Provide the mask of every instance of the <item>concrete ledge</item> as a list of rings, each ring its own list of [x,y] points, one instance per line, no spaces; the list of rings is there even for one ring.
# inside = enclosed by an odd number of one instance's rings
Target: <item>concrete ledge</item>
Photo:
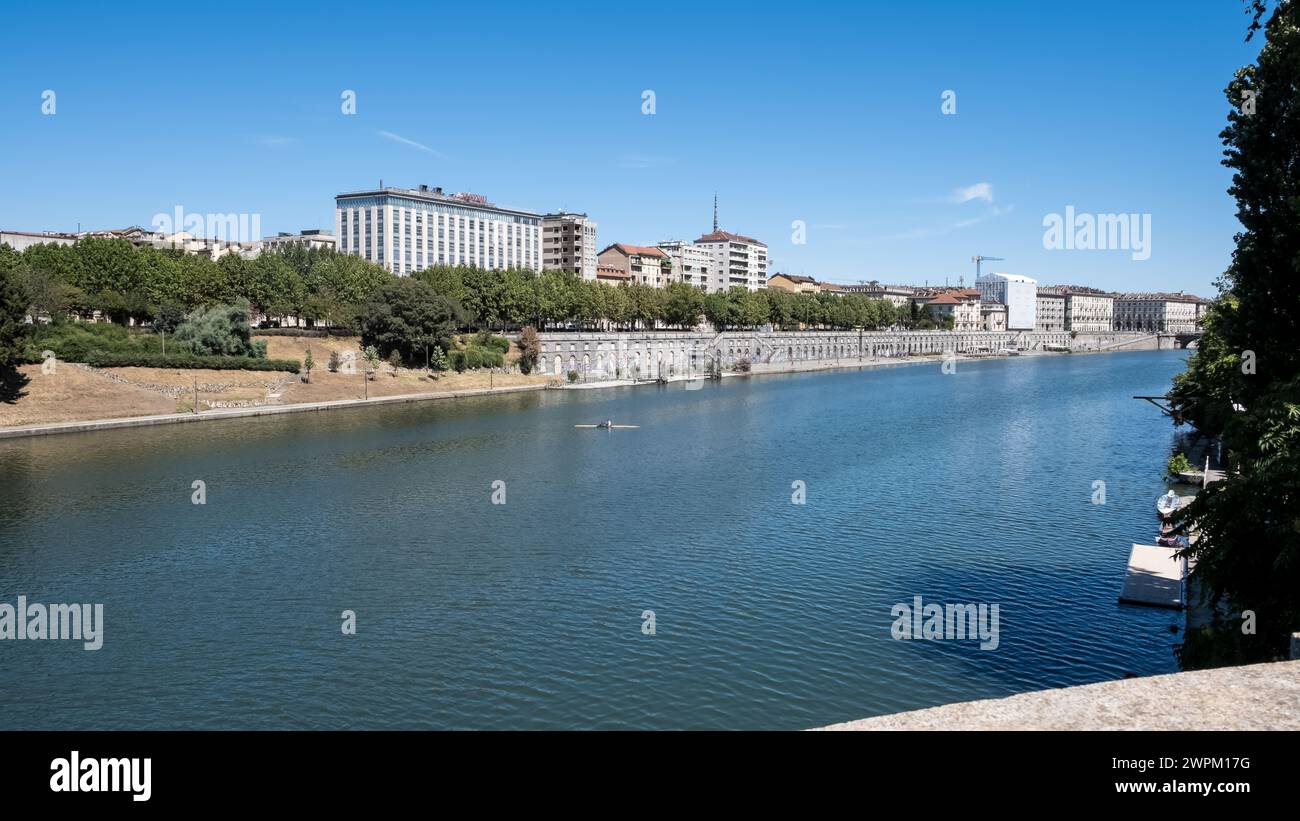
[[[545,390],[546,384],[537,384],[496,388],[469,389],[458,391],[411,394],[366,399],[344,400],[204,411],[198,414],[182,413],[68,422],[31,426],[0,428],[0,439],[94,431],[122,428],[141,427],[282,414],[289,413],[340,409],[503,394]]]
[[[1121,680],[1021,694],[1005,698],[966,702],[848,722],[817,729],[837,730],[1300,730],[1300,661],[1287,661]]]

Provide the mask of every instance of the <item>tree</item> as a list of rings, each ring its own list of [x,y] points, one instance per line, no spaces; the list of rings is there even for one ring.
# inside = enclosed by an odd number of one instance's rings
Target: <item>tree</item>
[[[0,402],[13,403],[24,394],[22,390],[29,379],[18,370],[23,361],[24,340],[26,335],[25,319],[27,314],[28,300],[15,277],[16,260],[9,246],[0,246]]]
[[[540,339],[535,328],[528,326],[521,331],[519,345],[521,353],[519,362],[521,370],[526,374],[531,372],[540,359],[542,351]]]
[[[1234,170],[1231,187],[1241,227],[1229,267],[1218,282],[1221,295],[1206,319],[1204,334],[1186,372],[1175,378],[1171,403],[1176,423],[1192,422],[1202,433],[1219,436],[1229,460],[1229,479],[1210,485],[1176,516],[1180,529],[1199,528],[1202,537],[1185,553],[1196,560],[1195,575],[1217,612],[1256,612],[1258,638],[1242,637],[1240,619],[1228,619],[1188,635],[1181,651],[1183,666],[1210,666],[1229,661],[1257,661],[1285,656],[1290,633],[1300,628],[1300,328],[1295,321],[1294,285],[1300,265],[1300,42],[1300,3],[1278,2],[1264,27],[1265,41],[1255,64],[1238,70],[1225,91],[1231,109],[1221,137],[1225,145],[1223,164]],[[1256,23],[1264,12],[1264,3],[1255,3]]]
[[[440,345],[445,351],[450,345],[451,335],[464,316],[462,308],[419,279],[411,278],[397,278],[380,288],[372,300],[362,307],[358,319],[363,345],[376,347],[381,355],[389,355],[396,349],[405,361],[414,361],[417,351],[423,353],[426,345]]]
[[[330,353],[327,364],[327,368],[330,373],[337,373],[341,366],[341,359],[337,350],[331,350]]]
[[[197,312],[177,327],[173,336],[175,349],[197,355],[208,355],[265,358],[266,341],[251,339],[250,310],[248,303],[242,300],[232,305],[219,305]]]
[[[304,382],[310,382],[311,373],[314,367],[314,357],[311,348],[307,347],[305,352],[305,356],[303,362]]]
[[[403,365],[403,359],[401,350],[397,348],[393,348],[389,355],[388,360],[391,367],[393,377],[396,378],[398,374],[398,369]]]

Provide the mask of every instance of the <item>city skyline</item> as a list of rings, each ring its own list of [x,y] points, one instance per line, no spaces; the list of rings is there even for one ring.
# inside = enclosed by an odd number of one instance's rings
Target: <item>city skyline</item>
[[[21,84],[12,71],[0,80],[0,109],[5,117],[0,226],[10,231],[121,228],[170,211],[258,213],[265,235],[333,226],[333,196],[345,190],[426,185],[480,193],[501,206],[536,212],[581,211],[599,223],[599,247],[619,242],[642,245],[698,236],[711,226],[714,191],[720,199],[720,227],[767,242],[774,271],[834,282],[972,283],[974,253],[1005,258],[991,267],[1049,282],[1079,282],[1114,291],[1177,291],[1214,296],[1213,282],[1227,265],[1236,224],[1217,137],[1227,108],[1220,90],[1258,44],[1223,45],[1217,33],[1240,22],[1240,11],[1229,4],[1188,19],[1168,19],[1157,10],[1125,9],[1126,23],[1070,10],[953,9],[926,21],[925,43],[879,35],[922,23],[893,11],[846,11],[835,28],[817,14],[781,16],[766,6],[744,17],[695,12],[645,55],[592,50],[561,54],[545,45],[556,26],[543,11],[519,7],[486,33],[472,11],[438,10],[439,24],[463,33],[461,52],[486,56],[448,61],[444,52],[415,46],[428,12],[413,11],[411,30],[375,36],[375,21],[357,20],[351,37],[384,41],[385,53],[408,55],[413,72],[388,72],[368,61],[277,36],[283,12],[258,10],[259,26],[233,29],[205,45],[186,35],[183,22],[161,20],[149,30],[159,47],[148,54],[104,55],[92,46],[131,22],[117,19],[40,38],[35,11],[14,11],[9,59],[25,65]],[[1067,213],[1146,215],[1149,257],[1120,250],[1048,250],[1043,221]],[[575,37],[593,38],[644,16],[604,12],[567,21]],[[1205,41],[1202,61],[1175,74],[1161,69],[1185,42]],[[798,74],[780,70],[779,50],[751,46],[778,42],[801,53]],[[544,56],[553,69],[534,79],[524,69]],[[1173,30],[1159,43],[1142,39],[1156,24]],[[56,92],[54,114],[41,113],[45,90]],[[1013,55],[995,48],[998,38],[1020,44]],[[352,91],[356,114],[341,112]],[[942,113],[950,90],[956,113]]]

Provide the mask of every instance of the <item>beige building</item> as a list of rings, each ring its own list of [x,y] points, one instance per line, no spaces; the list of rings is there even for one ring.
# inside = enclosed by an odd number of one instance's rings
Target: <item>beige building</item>
[[[666,252],[656,247],[637,246],[621,243],[617,243],[602,250],[598,256],[598,267],[609,268],[628,274],[630,282],[661,288],[666,286],[672,278],[672,260]]]
[[[305,229],[297,234],[282,232],[273,237],[267,237],[262,240],[260,251],[276,251],[294,245],[301,246],[309,249],[314,248],[336,250],[337,239],[334,235],[322,229]]]
[[[768,278],[768,248],[764,243],[749,237],[715,229],[714,231],[697,239],[694,244],[707,249],[711,256],[709,292],[726,291],[731,287],[739,285],[753,291],[763,288]]]
[[[542,219],[542,270],[557,270],[578,272],[584,280],[597,279],[597,223],[585,214],[564,212],[544,215]]]
[[[844,293],[853,293],[862,294],[872,298],[888,300],[897,309],[909,309],[911,300],[917,295],[917,289],[909,286],[891,285],[884,285],[873,280],[869,282],[842,286]]]
[[[709,249],[681,240],[671,240],[657,244],[658,248],[669,255],[672,265],[672,281],[685,283],[704,290],[708,290],[712,257]]]
[[[930,296],[920,296],[916,298],[918,304],[931,310],[936,320],[942,320],[949,316],[953,318],[952,331],[976,331],[984,329],[979,294],[960,289],[946,291]]]
[[[821,289],[816,280],[811,277],[789,274],[775,274],[766,281],[766,288],[784,291],[791,293],[819,293]]]
[[[1114,330],[1114,295],[1095,289],[1082,286],[1053,286],[1048,289],[1065,297],[1065,330],[1077,333],[1108,333]]]
[[[982,330],[993,332],[1005,332],[1007,321],[1007,309],[1004,304],[992,302],[981,302],[980,307]]]
[[[1180,293],[1129,293],[1116,295],[1114,305],[1115,331],[1139,331],[1153,333],[1192,333],[1199,330],[1197,322],[1199,310],[1198,306],[1204,302],[1201,297]]]
[[[1066,302],[1064,294],[1049,288],[1038,288],[1036,296],[1035,317],[1035,332],[1056,332],[1065,330]]]

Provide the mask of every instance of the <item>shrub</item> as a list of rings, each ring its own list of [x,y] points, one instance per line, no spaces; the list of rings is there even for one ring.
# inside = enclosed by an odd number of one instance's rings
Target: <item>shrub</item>
[[[348,337],[357,335],[357,331],[352,328],[339,326],[324,328],[283,328],[279,327],[267,328],[260,328],[252,330],[252,336],[279,336],[323,338],[328,337]]]
[[[266,358],[266,341],[251,339],[250,310],[247,303],[242,301],[233,305],[218,305],[195,313],[175,330],[173,341],[178,350],[186,350],[197,356],[245,356],[257,358]]]
[[[493,335],[486,331],[483,331],[476,335],[473,346],[499,351],[503,355],[509,352],[510,342],[505,337]]]
[[[447,370],[449,363],[448,356],[445,350],[439,346],[432,346],[429,352],[429,366],[432,371],[443,371]]]
[[[154,334],[108,323],[55,322],[51,324],[33,326],[28,336],[24,359],[33,362],[41,362],[43,350],[53,350],[60,360],[67,362],[85,362],[92,353],[127,355],[161,354],[161,338]]]
[[[1197,472],[1198,470],[1187,458],[1182,452],[1176,454],[1168,460],[1167,468],[1170,475],[1176,476],[1182,473]]]
[[[339,354],[336,350],[331,350],[327,365],[329,372],[333,373],[337,373],[341,366],[341,362]]]
[[[504,357],[498,350],[475,347],[470,347],[464,350],[448,352],[450,366],[458,372],[462,372],[468,369],[475,369],[487,367],[502,367],[504,363]]]
[[[94,352],[86,357],[85,364],[98,368],[131,367],[194,369],[231,369],[255,371],[281,371],[295,373],[300,373],[300,363],[292,360],[258,359],[249,357],[197,356],[184,353],[164,356],[160,354],[120,354],[100,352]]]
[[[390,353],[388,359],[389,363],[393,370],[394,379],[397,375],[398,369],[403,365],[403,359],[400,350],[395,348]]]
[[[567,373],[568,382],[572,383],[577,382],[579,375],[576,370],[570,370]]]
[[[531,359],[527,357],[521,357],[518,361],[520,372],[525,375],[527,375],[531,373],[533,369],[533,363]]]

